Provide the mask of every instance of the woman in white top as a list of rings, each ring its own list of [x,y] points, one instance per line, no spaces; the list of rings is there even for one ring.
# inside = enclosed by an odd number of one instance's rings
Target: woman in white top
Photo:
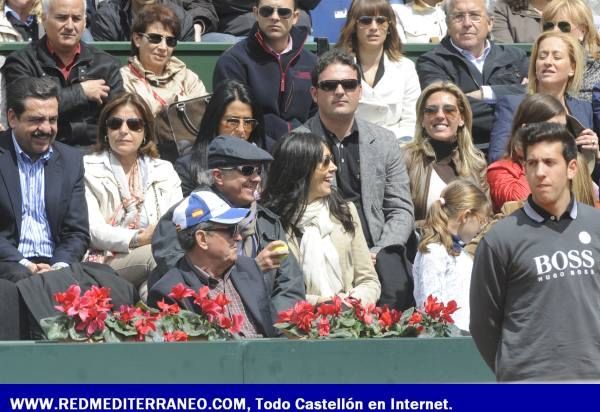
[[[445,36],[447,31],[446,16],[442,6],[442,0],[416,0],[402,4],[391,5],[397,16],[397,29],[402,43],[438,43]]]
[[[459,309],[454,316],[456,326],[465,331],[469,331],[469,291],[473,261],[471,256],[462,247],[476,236],[487,221],[491,210],[490,204],[485,194],[473,183],[463,180],[456,180],[448,185],[442,192],[440,197],[429,208],[423,231],[423,236],[419,245],[413,268],[414,288],[414,295],[417,306],[422,307],[428,296],[432,295],[443,302],[453,300],[457,302]]]
[[[91,242],[87,260],[106,263],[137,287],[142,287],[151,270],[155,267],[150,245],[155,225],[163,214],[175,203],[182,199],[180,180],[171,163],[158,159],[151,111],[140,96],[127,93],[106,104],[100,115],[98,140],[93,154],[84,157],[86,199],[88,208]],[[144,299],[144,287],[140,291]]]
[[[362,94],[357,113],[358,117],[391,130],[401,143],[405,143],[411,140],[415,130],[415,105],[420,92],[420,86],[414,63],[402,54],[402,45],[396,29],[396,20],[394,12],[387,0],[355,0],[352,4],[338,42],[336,46],[355,55],[358,64],[361,69],[362,85]]]

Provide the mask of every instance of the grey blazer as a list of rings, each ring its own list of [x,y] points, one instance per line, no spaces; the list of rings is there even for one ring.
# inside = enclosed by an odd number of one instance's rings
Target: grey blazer
[[[367,121],[355,119],[359,133],[359,144],[361,191],[361,200],[369,231],[374,244],[370,251],[376,253],[382,248],[393,245],[405,245],[414,228],[414,216],[408,176],[405,165],[400,156],[400,149],[394,134],[390,131]],[[311,132],[321,136],[325,136],[319,116],[317,115],[308,120],[304,125],[294,130],[298,132]]]

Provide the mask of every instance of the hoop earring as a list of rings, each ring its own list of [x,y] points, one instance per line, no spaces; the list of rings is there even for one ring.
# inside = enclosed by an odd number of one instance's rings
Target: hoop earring
[[[108,142],[108,137],[106,134],[104,137],[104,140],[107,144]]]
[[[145,146],[146,144],[146,137],[144,137],[142,142],[142,146]]]

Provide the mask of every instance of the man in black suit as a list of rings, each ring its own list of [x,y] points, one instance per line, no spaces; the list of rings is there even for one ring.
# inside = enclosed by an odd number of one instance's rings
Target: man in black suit
[[[170,270],[151,287],[148,296],[148,304],[157,308],[157,303],[163,299],[171,304],[176,301],[170,294],[173,287],[180,283],[196,291],[205,286],[209,287],[208,296],[212,298],[223,292],[229,302],[229,315],[241,315],[243,320],[240,335],[245,338],[268,337],[277,336],[272,324],[273,310],[262,274],[255,260],[244,256],[238,256],[238,243],[241,239],[238,224],[250,213],[248,208],[233,208],[214,192],[208,191],[195,191],[174,209],[172,221],[176,227],[178,240],[185,253],[174,268]],[[200,311],[191,298],[183,298],[177,302],[184,308],[193,311]]]
[[[7,90],[7,101],[9,130],[0,134],[0,277],[15,282],[34,274],[39,274],[64,267],[81,260],[88,246],[89,236],[87,209],[85,201],[83,180],[84,172],[80,151],[55,141],[57,130],[59,106],[57,85],[49,78],[33,78],[29,77],[10,84]]]

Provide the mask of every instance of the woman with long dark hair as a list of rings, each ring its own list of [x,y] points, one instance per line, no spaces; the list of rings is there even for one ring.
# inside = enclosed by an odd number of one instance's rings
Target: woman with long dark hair
[[[202,173],[208,169],[207,150],[209,143],[218,135],[228,135],[238,137],[250,142],[261,148],[266,149],[266,139],[264,129],[264,122],[262,110],[252,95],[248,87],[244,84],[235,80],[230,80],[220,84],[215,90],[203,116],[191,154],[186,155],[177,160],[175,167],[182,181],[182,189],[185,197],[199,185],[206,183],[201,180]]]
[[[280,139],[273,151],[274,160],[270,167],[265,190],[262,196],[264,206],[279,215],[282,224],[287,233],[290,251],[298,259],[304,274],[307,301],[314,304],[330,300],[337,295],[342,297],[351,296],[359,299],[365,304],[376,303],[380,295],[380,286],[362,230],[356,209],[352,202],[346,203],[332,186],[336,169],[331,152],[324,139],[312,133],[290,133]]]

